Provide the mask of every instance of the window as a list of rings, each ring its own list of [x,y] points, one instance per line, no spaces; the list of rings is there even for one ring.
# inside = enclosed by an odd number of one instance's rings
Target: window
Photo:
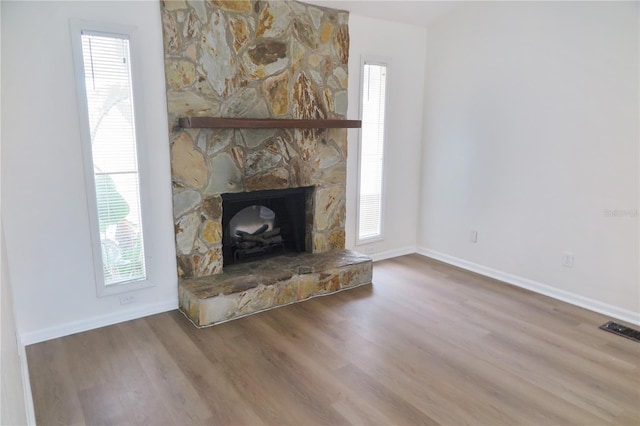
[[[358,217],[358,241],[374,239],[382,237],[382,214],[383,164],[385,129],[386,78],[387,68],[386,64],[365,61],[363,68],[362,103],[362,121],[360,154]]]
[[[72,21],[79,97],[87,189],[96,277],[99,295],[114,293],[150,285],[147,279],[138,157],[136,115],[133,90],[129,34],[93,30]]]

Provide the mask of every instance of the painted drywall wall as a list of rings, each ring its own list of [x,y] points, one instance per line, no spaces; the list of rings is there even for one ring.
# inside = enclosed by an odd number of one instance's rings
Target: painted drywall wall
[[[177,307],[177,277],[174,258],[169,152],[160,11],[158,2],[6,2],[2,1],[2,200],[8,259],[14,291],[16,322],[25,344]],[[92,263],[78,111],[69,22],[70,18],[137,26],[141,40],[140,53],[142,103],[145,107],[142,118],[147,136],[145,143],[150,184],[146,188],[152,201],[151,235],[145,235],[151,258],[148,265],[157,278],[155,287],[131,292],[137,298],[134,304],[121,305],[118,296],[97,297]]]
[[[171,220],[170,175],[159,5],[155,2],[101,2],[2,2],[2,96],[3,118],[2,195],[5,206],[8,256],[16,289],[15,298],[17,326],[26,344],[112,323],[177,306],[175,263],[161,260],[175,258]],[[81,153],[81,145],[69,25],[70,18],[137,26],[144,45],[142,59],[144,118],[148,138],[146,150],[153,184],[150,189],[154,213],[152,227],[157,231],[151,234],[155,273],[161,278],[155,287],[134,292],[137,303],[121,306],[118,296],[97,298],[95,290]],[[424,38],[425,29],[406,25],[353,16],[350,20],[351,43],[349,117],[358,118],[360,89],[360,57],[364,54],[391,58],[389,99],[385,226],[386,238],[362,251],[392,253],[415,248],[415,232],[406,232],[417,227],[417,181],[419,172],[421,101],[423,66]],[[350,133],[348,191],[347,245],[355,245],[355,202],[357,171],[357,130]]]
[[[639,31],[637,2],[501,2],[470,4],[455,11],[428,29],[425,99],[425,122],[419,244],[422,249],[518,276],[637,316],[640,309],[638,228],[639,186]],[[563,252],[571,252],[575,259],[573,269],[562,266]],[[469,243],[470,230],[478,230],[478,243]]]
[[[14,316],[12,290],[8,270],[8,263],[6,255],[4,232],[0,229],[2,247],[1,252],[2,271],[1,276],[1,326],[0,383],[1,387],[0,424],[5,425],[22,425],[27,424],[27,416],[25,396],[22,374],[21,362]]]
[[[426,38],[426,28],[369,18],[351,14],[349,20],[350,40],[348,118],[359,119],[362,81],[362,57],[375,57],[388,62],[386,126],[384,177],[384,208],[383,217],[384,239],[373,243],[356,246],[356,226],[359,130],[349,130],[347,177],[347,246],[376,257],[396,255],[414,251],[416,244],[417,217],[419,193],[420,159],[422,132],[424,72],[424,57]]]

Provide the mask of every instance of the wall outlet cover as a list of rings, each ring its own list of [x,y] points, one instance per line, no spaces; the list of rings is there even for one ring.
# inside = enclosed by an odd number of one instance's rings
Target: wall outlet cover
[[[562,258],[562,265],[565,267],[569,268],[573,268],[574,264],[574,257],[573,253],[568,252],[564,252]]]
[[[121,295],[120,298],[120,304],[123,305],[134,303],[136,300],[136,296],[132,294],[128,294],[130,295]]]

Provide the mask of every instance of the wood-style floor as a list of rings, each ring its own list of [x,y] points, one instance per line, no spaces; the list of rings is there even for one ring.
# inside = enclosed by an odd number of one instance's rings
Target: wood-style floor
[[[574,425],[640,424],[640,344],[598,329],[609,318],[436,262],[415,254],[374,264],[374,286],[367,286],[285,307],[198,331],[179,312],[170,312],[29,346],[27,352],[37,421],[39,425],[163,424],[186,425],[344,425],[348,424],[537,425]]]

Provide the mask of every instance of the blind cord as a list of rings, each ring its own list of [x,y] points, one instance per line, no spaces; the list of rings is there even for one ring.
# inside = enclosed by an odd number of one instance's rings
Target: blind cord
[[[96,88],[95,81],[94,62],[93,59],[92,50],[91,37],[88,37],[89,46],[90,60],[91,69],[92,79],[93,89],[95,92]]]

